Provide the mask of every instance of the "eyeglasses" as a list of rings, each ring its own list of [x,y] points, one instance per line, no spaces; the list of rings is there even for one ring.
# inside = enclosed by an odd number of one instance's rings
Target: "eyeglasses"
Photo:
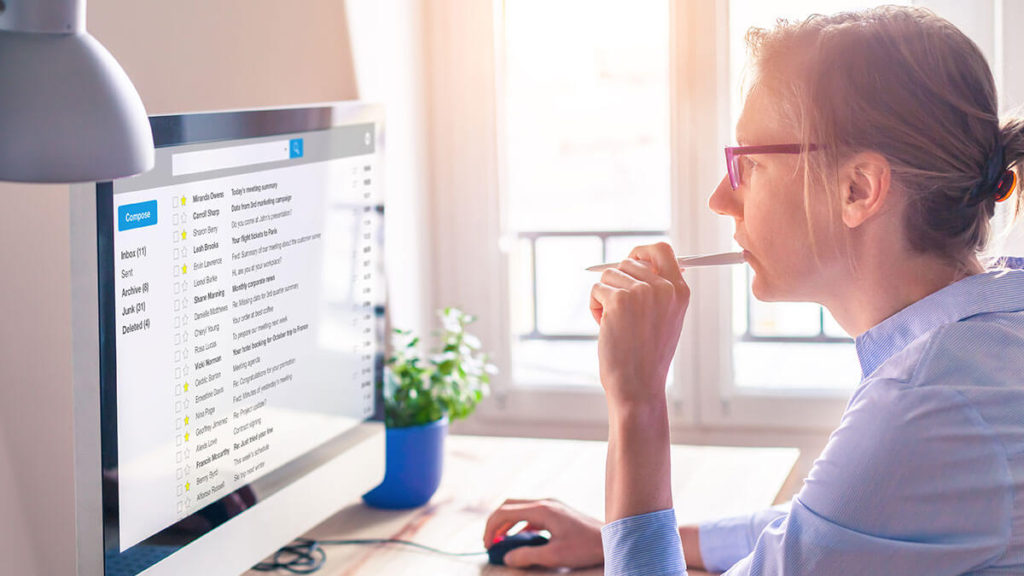
[[[805,147],[800,144],[778,144],[776,145],[746,146],[725,147],[725,154],[729,178],[732,189],[736,191],[744,180],[743,165],[740,161],[740,156],[762,154],[799,154],[805,149],[809,151],[818,150],[818,145],[810,144]]]

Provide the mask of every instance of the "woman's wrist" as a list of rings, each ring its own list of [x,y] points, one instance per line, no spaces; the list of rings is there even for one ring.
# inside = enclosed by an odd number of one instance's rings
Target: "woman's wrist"
[[[639,427],[643,429],[649,429],[663,423],[667,426],[668,418],[667,400],[664,394],[658,394],[653,397],[641,399],[631,399],[625,400],[608,398],[609,427],[614,428],[630,429],[634,427]]]
[[[684,525],[679,527],[680,537],[684,553],[684,558],[688,568],[697,569],[704,569],[705,567],[700,550],[700,540],[699,527],[696,525]]]

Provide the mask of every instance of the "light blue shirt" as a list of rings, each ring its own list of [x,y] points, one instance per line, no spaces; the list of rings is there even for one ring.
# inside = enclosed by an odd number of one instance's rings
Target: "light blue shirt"
[[[1024,574],[1024,259],[1004,259],[999,268],[961,280],[905,308],[858,337],[856,346],[864,378],[788,511],[775,509],[705,524],[700,527],[701,554],[709,571],[725,571],[729,575],[892,575],[908,576]],[[613,521],[602,529],[607,575],[678,575],[686,573],[672,509]]]

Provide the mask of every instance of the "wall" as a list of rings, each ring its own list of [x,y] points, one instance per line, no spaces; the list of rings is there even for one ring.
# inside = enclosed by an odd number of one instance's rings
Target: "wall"
[[[68,489],[73,467],[73,454],[70,440],[72,421],[70,398],[71,375],[70,340],[70,315],[69,218],[66,186],[38,185],[5,185],[0,194],[0,294],[0,439],[0,502],[0,557],[4,558],[4,574],[71,574],[68,563],[61,563],[57,554],[48,553],[47,535],[54,542],[74,542],[74,523],[60,520],[74,507],[73,494]],[[48,438],[59,439],[52,445],[44,440]]]
[[[70,206],[67,186],[46,186],[0,183],[0,353],[0,471],[0,553],[6,574],[74,574],[74,522],[65,518],[72,508],[71,330],[69,222]],[[337,0],[305,0],[299,4],[265,0],[177,0],[168,3],[131,0],[89,0],[87,28],[121,61],[151,114],[298,104],[356,98],[357,93],[347,33],[344,2]]]
[[[338,0],[304,0],[300,3],[265,0],[176,0],[164,3],[132,0],[88,0],[87,28],[118,59],[136,86],[150,114],[160,114],[297,104],[357,98],[357,92],[347,32],[345,2]]]

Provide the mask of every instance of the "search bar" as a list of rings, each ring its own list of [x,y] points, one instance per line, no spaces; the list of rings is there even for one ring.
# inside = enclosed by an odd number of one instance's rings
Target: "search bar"
[[[172,156],[172,176],[177,176],[286,160],[303,157],[303,140],[299,139],[284,140],[189,152],[177,153]]]

